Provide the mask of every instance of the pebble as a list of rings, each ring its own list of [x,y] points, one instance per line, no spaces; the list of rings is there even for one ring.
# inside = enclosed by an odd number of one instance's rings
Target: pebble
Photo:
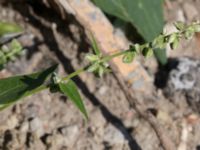
[[[76,141],[79,133],[79,129],[77,125],[69,125],[71,126],[66,126],[59,129],[59,130],[63,136],[64,138],[64,143],[69,146],[69,145],[73,145]]]
[[[99,94],[101,95],[105,95],[108,90],[108,87],[106,86],[101,86],[98,91]]]
[[[33,150],[44,150],[45,148],[45,146],[41,140],[40,137],[39,138],[36,134],[32,133],[34,134],[30,134],[29,137],[29,138],[26,142],[26,143],[28,146],[27,150],[28,149]]]
[[[94,112],[93,110],[91,114],[93,114],[89,117],[91,117],[92,126],[94,126],[96,128],[104,128],[104,126],[106,123],[106,121],[104,117],[103,117],[101,112],[100,109],[95,109]]]
[[[18,124],[18,120],[16,115],[13,115],[9,117],[7,121],[7,128],[10,129],[14,129]]]
[[[26,121],[24,122],[23,122],[20,128],[20,132],[26,133],[28,131],[29,127],[29,125],[27,121]]]
[[[31,103],[31,104],[28,105],[28,107],[24,112],[24,114],[27,119],[36,117],[37,115],[38,117],[39,110],[39,106],[36,105]]]
[[[39,137],[41,137],[44,133],[44,131],[41,120],[37,117],[35,118],[34,118],[31,120],[29,125],[30,129],[31,132],[35,132],[35,134]]]
[[[73,134],[72,132],[72,137],[68,131],[67,131],[68,133],[67,134],[68,136],[62,134],[62,132],[62,131],[60,131],[61,133],[60,133],[56,131],[54,132],[53,133],[53,134],[47,136],[46,141],[45,139],[45,143],[49,146],[48,147],[53,150],[54,149],[59,149],[64,146],[70,147],[71,146],[75,143],[73,142],[76,142],[77,137],[78,133],[76,136],[76,138]],[[67,130],[65,129],[63,127],[63,129],[59,129],[62,130]],[[65,127],[69,129],[70,131],[70,127],[68,128],[69,127]],[[63,134],[66,134],[66,131],[64,131],[65,133]],[[73,128],[72,130],[74,130]]]
[[[60,147],[60,146],[64,145],[64,137],[63,136],[59,134],[56,134],[52,136],[50,140],[51,140],[51,145],[54,146],[56,145],[56,147]]]
[[[120,131],[110,124],[105,128],[104,135],[104,141],[109,142],[109,144],[113,145],[118,144],[116,145],[121,144],[123,145],[125,143],[125,139],[123,135]]]

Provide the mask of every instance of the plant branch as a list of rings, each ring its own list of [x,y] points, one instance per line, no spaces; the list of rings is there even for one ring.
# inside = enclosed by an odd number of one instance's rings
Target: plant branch
[[[62,81],[66,81],[76,76],[85,71],[87,71],[85,70],[89,67],[83,67],[85,68],[81,68],[72,73],[67,76],[62,78]]]

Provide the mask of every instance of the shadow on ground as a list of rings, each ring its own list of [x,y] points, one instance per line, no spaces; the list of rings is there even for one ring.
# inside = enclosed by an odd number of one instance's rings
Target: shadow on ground
[[[85,39],[86,35],[84,33],[84,29],[81,27],[73,16],[67,16],[68,20],[64,20],[59,16],[61,15],[56,14],[54,10],[48,8],[37,1],[29,1],[29,3],[21,2],[15,2],[11,3],[11,5],[15,11],[19,12],[24,18],[28,18],[29,20],[29,24],[35,28],[41,33],[44,38],[44,42],[48,47],[51,52],[53,52],[64,68],[67,73],[70,73],[75,71],[71,63],[71,60],[64,55],[62,51],[59,47],[59,43],[54,36],[54,34],[52,30],[52,28],[48,27],[41,23],[41,21],[33,15],[32,16],[32,11],[40,17],[51,23],[53,22],[57,22],[58,26],[56,31],[62,34],[66,37],[70,37],[74,42],[77,42],[74,37],[73,32],[72,34],[68,28],[68,26],[70,23],[74,23],[79,26],[82,31],[81,38],[82,38],[81,43],[78,43],[79,47],[78,50],[87,49],[87,51],[89,46],[87,43]],[[100,108],[102,114],[108,123],[110,123],[114,126],[123,134],[125,138],[128,142],[131,150],[141,150],[141,148],[134,138],[133,138],[131,134],[129,134],[128,130],[120,119],[109,111],[109,109],[99,101],[96,96],[92,93],[90,91],[84,82],[78,77],[77,77],[73,79],[81,90],[83,94],[87,97],[94,106]],[[34,51],[32,51],[31,55],[34,55]],[[70,22],[69,23],[69,18],[70,18]]]

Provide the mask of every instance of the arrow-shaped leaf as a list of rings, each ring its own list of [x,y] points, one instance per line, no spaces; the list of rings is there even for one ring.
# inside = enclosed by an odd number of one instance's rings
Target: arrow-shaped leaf
[[[86,118],[87,120],[88,118],[88,116],[83,102],[77,88],[75,83],[71,80],[70,80],[66,83],[62,83],[64,82],[59,83],[60,90],[69,98],[82,113]]]
[[[123,20],[131,23],[136,27],[139,32],[144,38],[145,40],[149,42],[155,38],[156,36],[162,32],[164,22],[163,19],[163,12],[162,8],[163,0],[93,0],[95,3],[97,5],[103,10],[109,14],[113,15]]]
[[[46,87],[44,84],[57,67],[57,65],[55,65],[41,72],[35,73],[34,74],[17,76],[1,79],[0,80],[0,109],[4,108],[14,103],[18,100],[25,97],[33,94],[46,88]]]

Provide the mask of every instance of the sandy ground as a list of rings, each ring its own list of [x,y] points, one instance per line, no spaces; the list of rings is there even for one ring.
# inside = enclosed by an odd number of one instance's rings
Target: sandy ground
[[[48,91],[44,91],[28,98],[1,112],[0,125],[0,149],[7,150],[21,150],[25,149],[32,150],[41,150],[45,149],[52,150],[147,150],[163,150],[155,133],[146,121],[141,118],[136,112],[129,107],[124,94],[120,88],[116,79],[112,73],[107,75],[100,79],[89,73],[85,73],[74,79],[79,88],[90,117],[89,122],[85,123],[80,113],[67,98],[59,94],[52,94]],[[8,64],[6,68],[0,75],[5,77],[11,74],[21,74],[39,70],[48,66],[55,62],[60,63],[58,71],[60,75],[65,75],[72,72],[82,66],[84,66],[84,58],[87,52],[91,50],[85,35],[83,27],[70,15],[64,20],[51,9],[44,6],[35,6],[24,1],[20,2],[13,1],[0,5],[0,20],[15,22],[22,26],[25,30],[25,34],[20,39],[26,47],[26,54],[20,57],[17,61]],[[147,97],[146,106],[157,111],[157,118],[161,124],[167,131],[179,150],[199,150],[200,146],[200,123],[198,110],[189,105],[185,90],[178,90],[174,89],[173,92],[163,92],[162,89],[156,88],[155,93],[152,94],[151,98]],[[165,14],[166,22],[170,23],[179,20],[189,22],[195,19],[200,19],[200,1],[196,0],[190,0],[186,1],[180,0],[169,1],[165,7]],[[175,52],[169,52],[169,56],[176,57],[189,56],[198,60],[199,57],[200,43],[198,36],[189,42],[182,42],[181,46]],[[159,78],[160,74],[156,74],[158,68],[150,68],[153,73],[151,78]],[[172,87],[167,85],[163,90],[166,91]],[[199,99],[194,96],[191,101]],[[166,68],[164,68],[164,75],[166,75]]]

